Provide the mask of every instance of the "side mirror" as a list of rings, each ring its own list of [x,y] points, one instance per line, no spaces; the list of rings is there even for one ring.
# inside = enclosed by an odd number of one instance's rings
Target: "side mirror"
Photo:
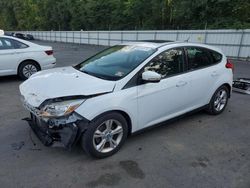
[[[153,71],[146,71],[142,73],[142,80],[146,82],[155,83],[160,82],[161,78],[161,75]]]

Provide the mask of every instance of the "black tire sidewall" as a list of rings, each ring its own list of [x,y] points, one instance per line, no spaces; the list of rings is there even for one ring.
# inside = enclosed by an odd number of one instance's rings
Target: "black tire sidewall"
[[[126,119],[120,113],[112,112],[110,113],[109,113],[99,116],[93,120],[90,124],[88,128],[83,135],[81,141],[82,146],[86,153],[93,157],[98,158],[103,158],[108,157],[112,155],[118,151],[124,143],[127,137],[128,133],[128,125]],[[99,152],[94,148],[93,141],[93,136],[98,126],[108,119],[114,119],[120,122],[123,128],[123,136],[121,141],[117,147],[113,150],[107,153],[103,153]]]
[[[23,73],[23,68],[27,65],[32,65],[36,67],[38,73],[39,69],[39,68],[37,64],[31,61],[26,61],[22,63],[21,63],[18,69],[18,76],[23,80],[27,80],[28,79]]]

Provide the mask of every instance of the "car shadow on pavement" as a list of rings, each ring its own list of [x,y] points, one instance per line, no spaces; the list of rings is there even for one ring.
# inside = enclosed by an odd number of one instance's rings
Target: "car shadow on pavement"
[[[15,75],[13,76],[0,76],[0,83],[13,82],[18,82],[16,81],[20,82],[23,81],[17,76]]]
[[[148,140],[147,137],[152,137],[152,134],[156,136],[163,132],[172,131],[181,128],[181,129],[185,129],[183,122],[193,121],[195,120],[199,125],[201,123],[201,119],[205,116],[209,116],[204,111],[200,111],[195,113],[194,113],[181,116],[181,117],[166,121],[162,123],[153,126],[149,128],[139,132],[128,138],[126,145],[131,147],[136,143],[141,140],[144,139]],[[78,141],[71,149],[72,150],[67,150],[61,147],[47,147],[42,145],[39,140],[33,132],[29,129],[28,128],[29,133],[29,137],[28,141],[29,149],[35,152],[40,152],[42,151],[46,153],[50,156],[51,155],[63,155],[66,160],[66,158],[77,157],[82,157],[81,160],[85,160],[90,161],[95,160],[95,159],[88,156],[83,150],[81,146],[81,140]],[[126,150],[126,147],[122,149]],[[130,149],[127,148],[129,151]]]
[[[204,111],[206,110],[202,110],[198,111],[194,111],[177,117],[154,125],[147,128],[141,130],[131,135],[131,137],[139,137],[142,135],[147,136],[147,134],[151,134],[150,135],[154,133],[161,132],[168,129],[174,129],[180,126],[183,126],[183,122],[196,121],[198,125],[199,124],[202,123],[202,120],[204,116],[210,116]]]

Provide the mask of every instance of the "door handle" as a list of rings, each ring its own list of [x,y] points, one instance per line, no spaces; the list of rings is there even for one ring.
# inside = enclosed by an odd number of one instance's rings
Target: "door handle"
[[[176,85],[176,87],[181,87],[186,85],[188,83],[184,81],[179,81]]]
[[[213,71],[211,74],[212,77],[215,77],[219,75],[216,71]]]

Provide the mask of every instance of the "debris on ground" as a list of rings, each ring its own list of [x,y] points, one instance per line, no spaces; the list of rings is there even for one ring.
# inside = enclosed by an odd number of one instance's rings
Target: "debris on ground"
[[[233,81],[233,91],[234,91],[246,94],[250,94],[250,78],[239,78]]]

